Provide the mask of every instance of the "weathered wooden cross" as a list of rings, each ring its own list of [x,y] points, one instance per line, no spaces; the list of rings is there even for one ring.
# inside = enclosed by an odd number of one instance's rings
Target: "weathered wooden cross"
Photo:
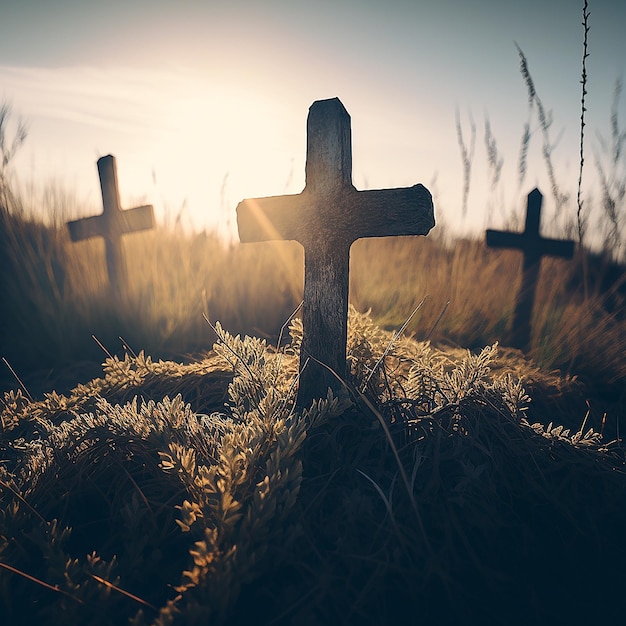
[[[314,398],[326,397],[329,387],[337,392],[342,385],[337,378],[346,375],[346,353],[350,246],[358,238],[383,236],[426,235],[435,224],[431,193],[421,183],[409,188],[363,191],[357,191],[352,184],[351,118],[338,98],[314,102],[310,108],[307,123],[307,147],[305,188],[300,194],[243,200],[237,207],[238,228],[241,243],[274,240],[297,240],[305,249],[304,303],[302,315],[303,335],[300,358],[300,375],[297,405],[306,409]]]
[[[68,222],[70,237],[73,242],[99,236],[105,238],[106,252],[106,262],[110,285],[116,294],[121,294],[126,283],[126,269],[124,261],[121,238],[124,234],[153,228],[155,224],[153,206],[149,205],[127,210],[122,210],[120,200],[117,176],[116,160],[113,155],[101,157],[97,162],[103,201],[103,214]]]
[[[513,346],[522,349],[526,349],[530,346],[531,322],[533,308],[541,261],[542,256],[555,256],[567,258],[572,258],[574,251],[574,240],[559,240],[543,238],[540,234],[540,221],[542,200],[543,196],[539,190],[535,188],[528,196],[525,229],[523,233],[516,233],[490,230],[486,230],[486,242],[489,247],[500,248],[515,248],[523,251],[523,262],[522,281],[512,321],[511,342]]]

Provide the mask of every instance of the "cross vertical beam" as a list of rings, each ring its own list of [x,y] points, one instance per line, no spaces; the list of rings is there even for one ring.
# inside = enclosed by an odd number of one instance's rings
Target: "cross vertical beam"
[[[504,231],[486,230],[486,242],[489,247],[520,249],[523,253],[523,264],[520,290],[518,294],[512,322],[511,339],[511,344],[520,349],[526,350],[530,347],[531,327],[531,322],[542,256],[552,256],[570,258],[574,255],[574,241],[549,239],[541,237],[540,230],[541,209],[543,196],[539,190],[535,188],[528,196],[524,233],[515,233]]]
[[[121,238],[125,234],[154,228],[155,223],[153,205],[148,205],[122,211],[120,200],[115,156],[109,155],[100,158],[97,162],[103,202],[103,213],[98,215],[67,222],[71,240],[74,242],[99,236],[104,238],[106,249],[106,264],[110,285],[116,295],[121,294],[125,288],[127,278]]]
[[[313,102],[307,120],[306,188],[299,194],[242,200],[237,207],[238,229],[241,243],[274,240],[295,240],[303,245],[305,257],[304,302],[302,315],[303,335],[300,357],[300,378],[297,403],[300,408],[307,408],[312,400],[326,396],[329,387],[337,394],[342,385],[336,378],[346,376],[346,352],[350,247],[355,240],[362,237],[413,235],[426,235],[434,225],[434,209],[430,192],[420,184],[407,188],[366,191],[357,191],[352,184],[352,164],[350,116],[338,98]]]

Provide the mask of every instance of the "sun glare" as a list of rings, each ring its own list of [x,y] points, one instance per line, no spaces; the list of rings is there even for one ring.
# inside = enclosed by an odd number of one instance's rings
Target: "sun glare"
[[[154,148],[161,158],[154,165],[156,192],[164,197],[177,198],[187,206],[190,220],[196,225],[209,223],[222,224],[233,220],[236,204],[244,198],[299,192],[303,186],[304,168],[302,164],[301,182],[292,172],[298,153],[304,154],[304,129],[301,137],[288,137],[280,120],[285,111],[274,111],[269,100],[237,90],[227,90],[209,85],[199,88],[197,84],[190,84],[187,93],[173,97],[164,108],[164,131],[159,132],[159,145]],[[254,98],[254,106],[250,106],[250,98]]]
[[[300,192],[304,185],[305,123],[301,106],[293,106],[261,91],[259,84],[225,72],[202,72],[174,67],[157,70],[76,67],[72,68],[4,69],[0,74],[16,92],[15,108],[30,124],[27,144],[18,161],[19,170],[39,180],[63,178],[63,183],[89,202],[88,212],[101,203],[95,163],[99,157],[109,154],[117,156],[122,206],[128,208],[136,202],[154,204],[158,220],[170,222],[180,215],[182,224],[193,229],[214,228],[227,237],[237,236],[234,216],[236,204],[244,198]],[[55,146],[55,152],[40,153],[42,139]],[[65,173],[58,172],[60,163],[66,163]],[[114,97],[122,92],[125,98]]]

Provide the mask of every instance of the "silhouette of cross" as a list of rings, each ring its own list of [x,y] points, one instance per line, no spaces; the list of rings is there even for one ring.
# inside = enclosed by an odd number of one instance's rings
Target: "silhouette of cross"
[[[350,116],[338,98],[314,102],[310,108],[307,123],[306,187],[300,194],[243,200],[237,207],[238,230],[241,242],[255,242],[273,240],[297,240],[305,249],[304,301],[302,314],[303,334],[300,358],[300,376],[297,405],[306,409],[314,398],[326,397],[329,387],[336,392],[342,387],[336,376],[346,377],[346,353],[350,246],[357,238],[368,237],[411,235],[426,235],[435,224],[431,193],[421,183],[409,188],[363,191],[356,190],[352,184],[352,165]]]
[[[121,209],[117,175],[116,161],[113,155],[101,157],[97,162],[103,201],[103,214],[67,222],[71,240],[75,242],[86,239],[99,236],[104,238],[106,247],[106,262],[110,285],[118,295],[126,281],[126,271],[123,254],[121,238],[123,234],[155,228],[153,205],[149,205],[127,210]]]
[[[487,230],[486,235],[487,246],[495,248],[511,248],[520,249],[523,253],[523,262],[522,281],[512,321],[511,342],[513,346],[522,349],[526,349],[530,346],[531,321],[541,261],[543,256],[554,256],[566,258],[572,258],[574,251],[574,241],[549,239],[540,236],[540,223],[542,200],[543,196],[539,190],[535,188],[528,196],[525,229],[523,233],[515,233],[503,231]]]

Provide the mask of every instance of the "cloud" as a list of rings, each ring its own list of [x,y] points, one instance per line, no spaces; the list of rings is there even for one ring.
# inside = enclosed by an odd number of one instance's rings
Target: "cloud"
[[[170,98],[188,88],[192,78],[189,71],[173,70],[153,70],[125,67],[115,67],[107,68],[84,66],[52,68],[0,66],[0,82],[3,86],[2,98],[13,103],[15,112],[28,119],[34,118],[49,121],[62,121],[93,128],[130,133],[153,132],[155,128],[166,126],[165,112]]]

